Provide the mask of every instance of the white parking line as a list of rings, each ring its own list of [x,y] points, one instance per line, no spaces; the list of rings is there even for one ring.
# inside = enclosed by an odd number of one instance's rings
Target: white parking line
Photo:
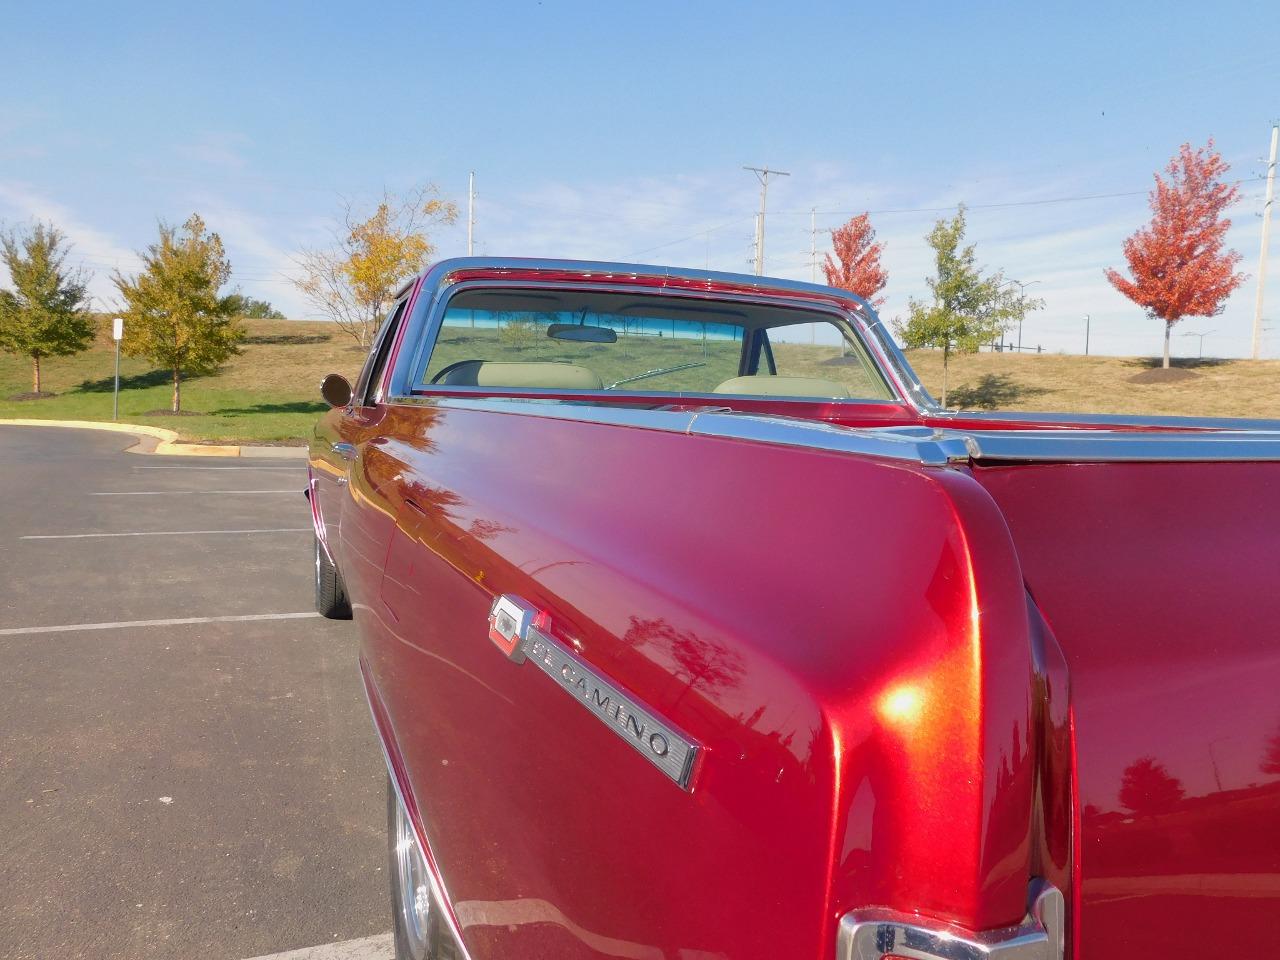
[[[190,490],[94,492],[90,495],[99,496],[142,496],[165,495],[204,495],[208,494],[229,495],[301,494],[301,489],[297,488],[287,489],[255,490]]]
[[[256,957],[250,960],[391,960],[394,950],[393,934],[388,933],[375,936],[338,942]]]
[[[181,618],[73,624],[66,625],[8,628],[0,629],[0,636],[9,636],[101,630],[156,626],[175,626],[214,623],[230,623],[256,621],[305,619],[319,617],[319,614],[313,611],[304,612]]]
[[[49,535],[27,535],[19,537],[20,540],[51,540],[157,536],[185,536],[212,535],[284,533],[311,532],[313,527],[303,528],[277,528],[214,530],[119,532],[103,533],[88,533]]]

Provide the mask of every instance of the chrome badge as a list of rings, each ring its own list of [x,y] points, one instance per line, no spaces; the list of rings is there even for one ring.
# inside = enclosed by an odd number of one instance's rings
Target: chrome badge
[[[699,746],[599,675],[561,643],[544,632],[548,627],[546,615],[519,598],[504,594],[495,600],[490,613],[490,638],[514,663],[529,659],[592,714],[681,788],[688,790]]]
[[[510,595],[497,596],[491,607],[489,618],[489,638],[508,658],[518,663],[523,662],[525,658],[521,646],[529,628],[538,612],[533,606],[518,598]]]

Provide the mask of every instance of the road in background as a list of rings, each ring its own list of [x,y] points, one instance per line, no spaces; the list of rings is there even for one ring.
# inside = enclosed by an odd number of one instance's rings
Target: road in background
[[[359,681],[352,624],[315,618],[257,619],[263,615],[306,614],[312,609],[312,543],[303,463],[138,456],[124,453],[133,437],[79,430],[0,427],[0,888],[0,958],[244,958],[382,934],[390,927],[385,854],[385,772]]]

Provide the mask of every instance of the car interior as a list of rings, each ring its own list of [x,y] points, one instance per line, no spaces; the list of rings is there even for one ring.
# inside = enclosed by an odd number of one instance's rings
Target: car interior
[[[715,304],[678,296],[576,290],[475,288],[459,290],[440,313],[431,350],[421,363],[416,389],[612,391],[831,399],[892,399],[892,394],[851,328],[836,314],[761,303]]]

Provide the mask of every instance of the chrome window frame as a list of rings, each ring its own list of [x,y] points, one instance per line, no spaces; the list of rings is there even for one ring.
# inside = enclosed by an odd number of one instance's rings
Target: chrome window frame
[[[392,303],[374,338],[352,391],[353,403],[357,406],[374,406],[384,401],[383,384],[387,382],[387,364],[398,363],[398,358],[391,356],[390,351],[395,349],[395,343],[387,343],[388,338],[394,336],[397,331],[405,327],[406,318],[402,316],[396,321],[397,312],[407,308],[406,296],[403,292]],[[378,356],[385,349],[389,352],[380,368],[375,372]]]
[[[807,404],[818,402],[848,404],[901,403],[924,415],[934,413],[938,408],[885,333],[871,306],[850,293],[816,285],[719,273],[634,265],[573,261],[460,258],[439,262],[426,273],[418,300],[408,322],[387,395],[390,402],[433,396],[465,396],[504,397],[512,393],[552,397],[569,392],[610,397],[644,395],[649,391],[568,391],[550,388],[451,387],[438,393],[413,383],[416,371],[424,369],[440,332],[449,300],[468,289],[552,289],[568,287],[596,292],[769,305],[822,315],[822,322],[833,322],[862,349],[890,395],[886,397],[779,397],[756,394],[732,395],[704,392],[651,391],[651,395],[681,400],[704,399],[711,403],[740,399]],[[491,278],[455,281],[453,274],[478,269],[543,271],[550,275],[546,278]],[[708,285],[707,289],[655,285],[642,287],[616,278],[697,281]],[[716,283],[755,287],[749,292],[710,289]],[[567,280],[549,274],[577,274],[577,279]]]

